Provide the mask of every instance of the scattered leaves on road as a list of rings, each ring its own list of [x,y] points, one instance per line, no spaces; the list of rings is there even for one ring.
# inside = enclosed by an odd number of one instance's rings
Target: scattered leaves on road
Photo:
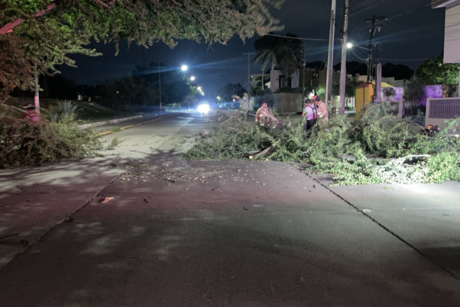
[[[112,200],[114,200],[114,197],[105,197],[104,199],[100,201],[100,203],[105,204],[111,201]]]

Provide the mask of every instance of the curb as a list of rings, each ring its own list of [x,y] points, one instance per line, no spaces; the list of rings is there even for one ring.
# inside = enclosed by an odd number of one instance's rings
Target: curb
[[[119,123],[135,119],[141,118],[144,116],[142,115],[134,115],[136,116],[132,116],[120,118],[109,120],[98,122],[83,124],[78,126],[80,129],[93,128],[108,125]]]
[[[110,130],[98,133],[99,136],[103,136],[118,132],[122,131],[135,127],[139,126],[165,118],[166,118],[171,116],[175,114],[170,114],[159,117],[156,117],[156,118],[132,125],[130,125],[118,128],[114,128],[113,130]],[[174,113],[177,114],[181,114],[179,113]]]

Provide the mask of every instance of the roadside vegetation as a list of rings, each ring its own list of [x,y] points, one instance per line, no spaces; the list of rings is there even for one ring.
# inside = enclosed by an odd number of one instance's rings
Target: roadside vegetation
[[[5,118],[0,118],[0,169],[11,168],[22,166],[29,166],[40,165],[44,163],[57,162],[64,160],[70,160],[85,156],[96,155],[95,150],[102,148],[99,135],[94,132],[91,128],[81,129],[77,126],[81,123],[77,119],[79,112],[78,107],[70,102],[59,102],[50,115],[42,115],[42,120],[35,123],[27,119],[21,120],[17,119]]]
[[[456,120],[449,122],[446,129],[433,136],[423,133],[424,128],[409,120],[400,119],[392,114],[390,104],[384,103],[369,108],[358,121],[350,122],[339,116],[329,120],[328,130],[320,125],[307,133],[300,124],[290,129],[282,128],[263,128],[246,121],[246,114],[236,113],[227,118],[220,116],[216,119],[219,123],[212,132],[196,136],[194,146],[185,154],[185,158],[193,160],[220,159],[231,159],[270,160],[306,164],[307,173],[323,173],[332,174],[337,185],[347,185],[377,183],[438,183],[448,180],[460,180],[459,155],[460,142],[458,138],[447,133],[455,129],[460,121]]]

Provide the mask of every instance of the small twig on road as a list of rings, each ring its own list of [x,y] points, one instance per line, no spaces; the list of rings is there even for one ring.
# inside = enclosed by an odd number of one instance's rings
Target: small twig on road
[[[15,234],[11,234],[0,237],[0,240],[10,237],[19,235],[19,233],[13,233]]]

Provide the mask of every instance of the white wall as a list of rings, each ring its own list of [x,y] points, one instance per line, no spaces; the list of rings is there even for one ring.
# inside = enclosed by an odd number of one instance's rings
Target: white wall
[[[271,70],[270,75],[270,88],[273,93],[279,90],[279,77],[283,75],[285,75],[279,70]],[[297,69],[295,73],[291,75],[291,88],[298,88],[299,86],[299,69]]]
[[[454,6],[446,9],[445,29],[444,56],[444,63],[460,63],[460,6]]]

